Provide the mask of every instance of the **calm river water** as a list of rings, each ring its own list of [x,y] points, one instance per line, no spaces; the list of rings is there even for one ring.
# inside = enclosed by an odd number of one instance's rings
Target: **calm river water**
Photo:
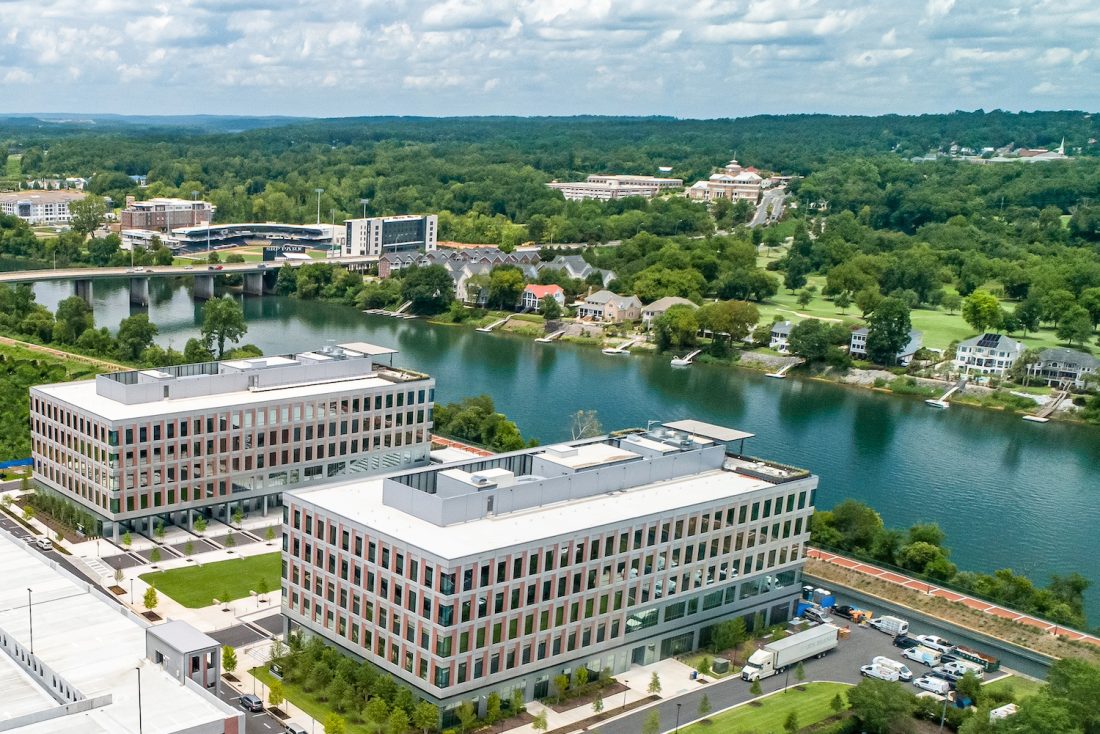
[[[1080,572],[1094,583],[1087,595],[1092,619],[1100,618],[1100,565],[1095,550],[1100,501],[1100,428],[1057,424],[1038,425],[995,412],[956,406],[944,411],[929,409],[922,401],[799,379],[773,380],[751,371],[703,365],[673,370],[665,357],[602,355],[598,350],[566,344],[539,344],[525,338],[369,316],[345,306],[270,296],[243,301],[250,329],[245,339],[269,353],[299,351],[357,339],[399,349],[394,362],[427,372],[436,377],[440,402],[487,392],[524,433],[545,443],[568,438],[568,416],[579,409],[596,409],[606,429],[645,425],[647,420],[693,417],[754,432],[745,451],[812,470],[820,476],[819,507],[827,508],[848,496],[872,504],[890,526],[905,527],[917,521],[937,521],[946,532],[955,562],[964,569],[988,571],[1007,566],[1043,582],[1050,573]],[[159,343],[182,350],[185,340],[196,335],[201,305],[192,302],[185,286],[153,280],[148,314],[160,329]],[[94,295],[97,324],[115,327],[130,312],[125,281],[97,281]],[[73,292],[69,283],[37,284],[37,300],[50,308]]]

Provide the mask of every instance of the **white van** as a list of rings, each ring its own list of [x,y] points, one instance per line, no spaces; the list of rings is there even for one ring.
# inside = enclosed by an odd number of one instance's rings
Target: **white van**
[[[907,666],[897,661],[881,656],[875,656],[872,661],[872,665],[876,665],[894,669],[898,674],[900,681],[909,681],[913,679],[913,674]]]
[[[913,681],[914,685],[924,690],[943,696],[947,696],[951,689],[951,684],[947,681],[942,679],[929,676],[924,676]]]
[[[877,665],[865,665],[860,668],[860,674],[865,677],[874,678],[891,682],[899,681],[899,674],[894,668]]]
[[[894,637],[907,634],[909,629],[909,623],[905,620],[891,616],[885,616],[873,619],[869,623],[870,626],[882,632],[889,634]]]

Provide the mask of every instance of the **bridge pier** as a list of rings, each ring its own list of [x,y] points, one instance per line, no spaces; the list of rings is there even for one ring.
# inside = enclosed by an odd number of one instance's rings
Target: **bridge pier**
[[[132,277],[130,280],[130,303],[143,306],[147,306],[149,302],[149,277]]]
[[[264,295],[265,290],[264,283],[264,272],[257,272],[253,273],[244,273],[244,285],[243,290],[246,295],[260,296]]]
[[[78,280],[73,280],[73,290],[75,295],[81,298],[90,306],[92,305],[93,289],[92,280],[88,279]]]
[[[193,294],[193,298],[199,300],[208,300],[214,298],[214,275],[196,275],[194,279]]]

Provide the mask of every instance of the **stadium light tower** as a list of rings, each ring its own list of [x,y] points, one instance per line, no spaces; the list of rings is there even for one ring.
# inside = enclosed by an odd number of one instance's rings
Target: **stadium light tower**
[[[317,195],[317,220],[316,222],[319,226],[320,222],[320,207],[321,195],[325,190],[322,188],[316,188],[315,191]]]

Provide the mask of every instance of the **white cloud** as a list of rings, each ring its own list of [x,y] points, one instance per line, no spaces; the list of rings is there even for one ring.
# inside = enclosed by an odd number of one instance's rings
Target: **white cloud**
[[[1035,85],[1029,89],[1030,93],[1042,95],[1047,95],[1055,93],[1059,91],[1058,87],[1049,81],[1044,81]]]

